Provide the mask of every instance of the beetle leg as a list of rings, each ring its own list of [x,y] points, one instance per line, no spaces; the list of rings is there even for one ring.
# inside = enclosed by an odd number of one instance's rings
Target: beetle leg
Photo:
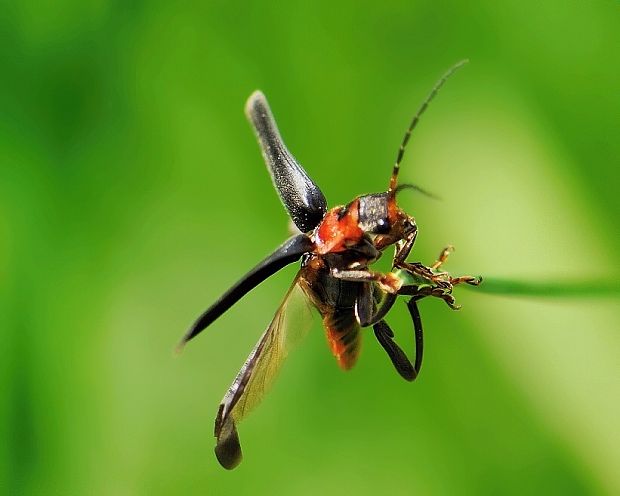
[[[452,294],[448,293],[439,293],[435,295],[432,296],[435,296],[444,300],[449,307],[454,310],[459,310],[461,307],[461,305],[456,304],[456,301]]]
[[[423,353],[423,331],[420,313],[416,302],[420,298],[414,297],[407,302],[407,306],[414,326],[414,335],[416,355],[415,356],[414,369],[417,375],[421,368]]]
[[[355,315],[358,322],[363,328],[368,325],[367,323],[371,321],[375,305],[372,288],[372,283],[363,283],[358,285],[359,289],[359,293],[355,301]]]
[[[372,317],[370,321],[367,325],[370,325],[379,321],[383,319],[395,303],[397,298],[397,294],[389,293],[384,293],[384,296],[377,309],[375,314]]]
[[[403,269],[409,272],[417,275],[432,282],[434,274],[430,268],[419,262],[404,262],[399,265],[399,268]]]
[[[397,294],[380,291],[376,285],[364,284],[356,303],[356,316],[361,327],[367,327],[376,323],[383,319],[392,307],[397,298]],[[375,289],[384,296],[376,306],[375,302],[375,298],[372,291]]]
[[[453,287],[458,284],[463,283],[469,284],[474,286],[478,286],[482,281],[482,277],[469,276],[467,275],[454,278],[450,276],[445,272],[441,273],[436,273],[435,275],[448,276],[450,283]],[[447,247],[443,249],[438,258],[436,262],[432,264],[430,268],[433,270],[439,269],[443,263],[445,263],[450,253],[451,253],[455,250],[452,245],[448,245]]]
[[[407,381],[412,381],[416,378],[417,374],[412,364],[404,352],[393,340],[394,335],[392,330],[384,320],[381,320],[374,325],[373,328],[376,338],[385,351],[392,362],[397,372]]]
[[[454,310],[458,310],[462,307],[456,304],[455,299],[451,293],[452,287],[448,282],[448,287],[444,288],[437,286],[430,286],[422,285],[424,286],[408,285],[402,286],[397,295],[410,295],[415,297],[416,301],[428,296],[439,298],[445,301],[448,306]]]
[[[449,256],[449,254],[455,250],[453,246],[449,245],[443,249],[440,254],[437,260],[431,265],[431,269],[436,270],[440,268],[442,264],[446,262],[446,261]]]
[[[275,251],[261,262],[228,290],[196,320],[179,344],[178,349],[182,348],[186,342],[194,337],[211,324],[246,294],[266,279],[284,267],[300,259],[303,254],[312,250],[314,244],[306,234],[300,234],[290,238]]]
[[[450,278],[450,282],[453,286],[461,283],[465,283],[471,285],[476,286],[480,285],[482,281],[482,277],[478,276],[479,277],[473,276],[459,276],[461,277],[454,278]]]
[[[416,301],[419,298],[413,297],[407,303],[414,327],[415,353],[414,363],[412,364],[406,354],[394,341],[394,333],[386,322],[382,320],[373,325],[373,329],[377,339],[388,355],[398,373],[405,379],[409,381],[414,381],[420,372],[423,355],[423,331],[419,312]]]
[[[422,278],[428,281],[435,286],[443,291],[451,291],[452,287],[449,276],[445,273],[436,273],[432,271],[432,269],[419,262],[404,262],[399,265],[399,268],[405,270]]]
[[[382,289],[388,293],[396,294],[402,285],[402,280],[392,273],[391,272],[386,274],[379,272],[365,270],[340,270],[336,268],[332,268],[330,272],[331,276],[338,279],[355,282],[361,282],[365,281],[370,282],[376,282],[379,286]]]
[[[396,243],[395,248],[395,252],[393,262],[393,267],[400,267],[404,263],[406,259],[409,255],[412,249],[416,239],[417,235],[417,229],[412,232],[404,239]]]
[[[327,202],[319,187],[312,181],[303,168],[288,150],[282,139],[264,94],[256,90],[249,98],[245,108],[246,114],[256,133],[263,156],[272,178],[275,187],[288,213],[301,232],[309,232],[319,224],[327,210]]]

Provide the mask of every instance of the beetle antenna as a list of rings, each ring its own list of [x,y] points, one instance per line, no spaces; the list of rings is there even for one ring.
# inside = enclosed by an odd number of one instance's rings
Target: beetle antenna
[[[395,194],[397,190],[397,180],[401,162],[404,154],[405,149],[409,141],[412,132],[418,123],[419,119],[426,110],[428,106],[444,84],[456,71],[469,62],[468,58],[460,61],[451,67],[437,82],[420,107],[414,116],[405,134],[399,149],[393,169],[392,175],[390,180],[389,193]]]
[[[394,191],[395,195],[396,194],[405,189],[411,189],[420,193],[428,197],[436,200],[440,200],[440,197],[414,184],[402,184],[398,185]]]

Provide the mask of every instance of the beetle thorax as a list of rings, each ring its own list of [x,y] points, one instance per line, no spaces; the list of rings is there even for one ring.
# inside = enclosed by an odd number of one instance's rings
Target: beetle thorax
[[[314,252],[318,254],[339,253],[353,249],[368,241],[369,236],[375,240],[375,246],[380,250],[407,237],[411,233],[417,229],[414,219],[399,208],[396,204],[394,195],[387,192],[360,196],[345,206],[338,206],[329,210],[311,235],[316,247]]]
[[[364,235],[364,232],[359,225],[359,202],[355,200],[346,206],[341,206],[335,207],[329,210],[324,217],[313,233],[312,238],[316,246],[316,252],[320,254],[335,253],[341,252],[351,248],[359,243]]]

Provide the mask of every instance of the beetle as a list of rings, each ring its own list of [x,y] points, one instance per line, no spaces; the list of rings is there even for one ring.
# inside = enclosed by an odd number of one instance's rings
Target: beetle
[[[406,187],[422,191],[418,186],[397,183],[401,161],[411,134],[428,105],[448,78],[468,61],[464,60],[453,66],[435,85],[411,121],[399,148],[387,191],[357,196],[349,204],[328,208],[325,196],[285,146],[265,96],[258,90],[246,102],[245,112],[255,132],[266,164],[281,200],[291,219],[300,232],[287,240],[229,289],[197,319],[182,339],[179,348],[204,330],[252,289],[285,266],[301,260],[301,267],[273,319],[252,351],[220,404],[215,423],[216,457],[223,468],[232,469],[240,463],[242,455],[236,424],[261,401],[289,350],[296,341],[293,326],[288,325],[293,300],[309,301],[321,315],[330,348],[340,367],[347,370],[354,366],[359,356],[362,328],[370,327],[399,374],[408,381],[414,381],[420,370],[423,353],[423,332],[417,301],[427,296],[442,298],[451,308],[457,309],[451,290],[459,283],[478,285],[482,278],[469,276],[453,277],[439,270],[451,251],[451,247],[442,250],[436,262],[429,266],[407,260],[417,237],[418,229],[415,220],[397,205],[396,195]],[[399,295],[409,296],[407,304],[414,328],[415,356],[412,362],[394,340],[394,335],[385,318]],[[371,266],[390,245],[394,247],[392,270],[386,273],[372,270]]]

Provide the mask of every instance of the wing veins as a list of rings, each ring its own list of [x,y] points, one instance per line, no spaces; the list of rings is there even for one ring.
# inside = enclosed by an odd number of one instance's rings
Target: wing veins
[[[273,382],[288,353],[297,340],[290,338],[293,334],[289,320],[292,297],[302,298],[305,303],[305,308],[309,309],[309,304],[302,289],[299,284],[300,274],[298,274],[288,290],[271,322],[246,360],[220,404],[215,424],[215,435],[217,439],[216,453],[221,463],[227,468],[233,468],[241,461],[241,450],[235,425],[240,421],[258,405]],[[295,330],[300,336],[304,334],[304,328],[300,325]]]

